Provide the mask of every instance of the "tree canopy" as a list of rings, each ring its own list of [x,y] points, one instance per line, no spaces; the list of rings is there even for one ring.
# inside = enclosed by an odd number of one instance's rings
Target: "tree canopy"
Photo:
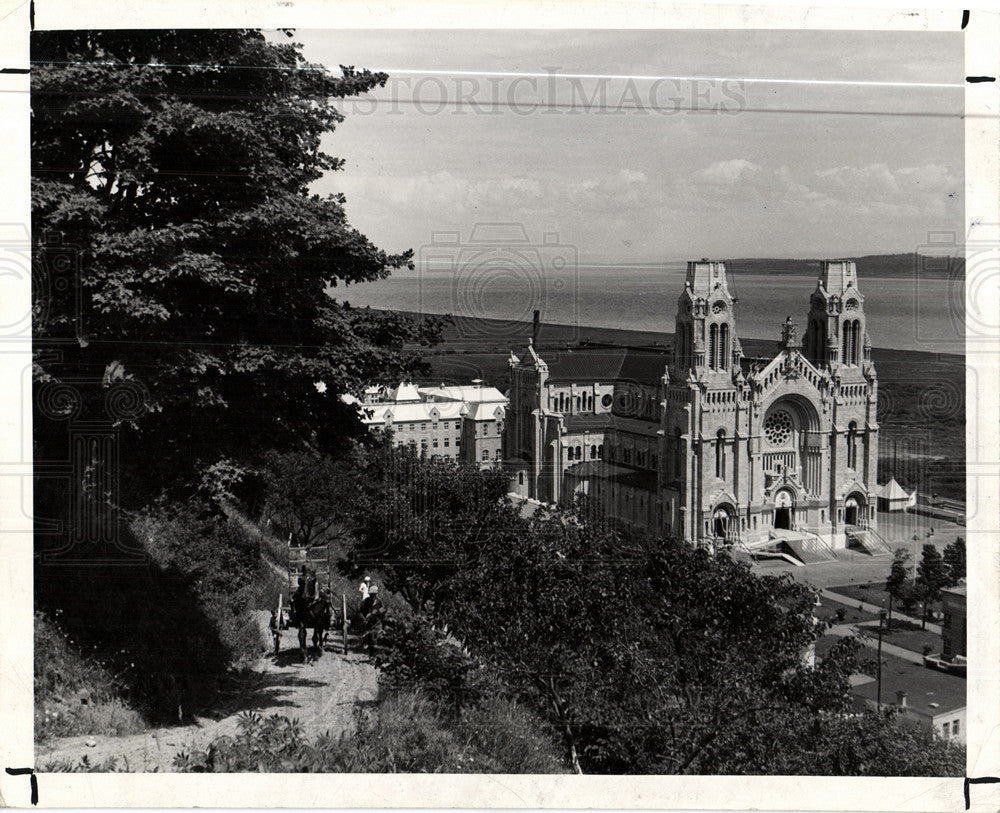
[[[305,61],[298,44],[271,41],[253,30],[35,32],[32,37],[32,221],[38,295],[34,324],[37,385],[73,380],[83,410],[101,414],[109,389],[126,386],[133,395],[129,410],[112,410],[111,418],[124,429],[121,465],[141,467],[142,477],[122,479],[134,485],[189,483],[219,460],[245,461],[261,449],[299,447],[304,442],[329,451],[362,431],[355,414],[338,396],[374,379],[393,379],[420,370],[419,355],[406,345],[435,340],[438,323],[356,308],[327,294],[333,286],[375,280],[411,265],[411,252],[387,253],[349,224],[343,195],[313,195],[309,186],[326,173],[340,169],[345,161],[324,151],[323,137],[344,119],[333,103],[385,84],[388,75],[342,65],[337,73]],[[63,401],[35,417],[60,420],[71,411]]]
[[[961,754],[936,743],[931,733],[911,737],[909,752],[896,746],[901,736],[887,716],[852,710],[849,677],[860,668],[857,642],[835,643],[815,668],[806,656],[824,628],[814,617],[815,592],[787,577],[762,577],[724,554],[715,556],[680,542],[655,540],[613,528],[593,505],[560,509],[541,508],[528,518],[511,506],[494,474],[423,459],[387,444],[372,463],[384,513],[360,511],[357,556],[412,601],[414,608],[535,709],[562,737],[568,763],[577,771],[605,773],[710,773],[887,774],[961,770]],[[403,639],[413,642],[415,635],[410,627]],[[461,685],[462,675],[452,674],[450,680]]]

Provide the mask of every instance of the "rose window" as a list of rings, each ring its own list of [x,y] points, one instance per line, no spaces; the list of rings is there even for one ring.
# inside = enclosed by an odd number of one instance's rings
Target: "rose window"
[[[793,424],[791,417],[787,411],[779,410],[771,413],[766,419],[763,427],[763,431],[768,443],[774,446],[781,446],[787,443],[792,434]]]
[[[712,312],[717,315],[723,313],[726,309],[726,304],[722,301],[715,301],[712,305]]]
[[[845,304],[845,311],[856,311],[858,308],[858,304],[857,300],[853,299],[849,299]]]

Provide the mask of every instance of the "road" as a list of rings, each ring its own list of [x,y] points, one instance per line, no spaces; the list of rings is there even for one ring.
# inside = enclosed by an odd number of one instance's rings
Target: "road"
[[[174,758],[181,751],[204,750],[216,737],[236,734],[240,713],[253,711],[265,717],[276,714],[298,719],[306,736],[313,736],[329,731],[335,735],[353,729],[355,709],[360,705],[375,700],[377,692],[377,672],[364,655],[353,652],[345,656],[335,640],[319,658],[307,664],[301,663],[293,631],[284,633],[283,646],[290,648],[275,657],[269,654],[257,660],[246,677],[244,689],[228,711],[217,719],[198,718],[193,725],[164,727],[125,737],[97,737],[81,736],[55,739],[36,746],[36,763],[40,770],[78,765],[85,756],[93,766],[114,757],[117,771],[171,771]],[[260,612],[254,620],[266,629],[267,612]]]

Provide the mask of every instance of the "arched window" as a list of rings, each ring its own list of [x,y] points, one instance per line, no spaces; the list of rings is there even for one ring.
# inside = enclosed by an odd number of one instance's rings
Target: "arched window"
[[[597,448],[597,454],[598,458],[602,458],[603,456],[603,444],[599,444]]]
[[[483,461],[488,461],[489,459],[489,453],[488,449],[483,449],[481,455],[482,462]]]
[[[674,476],[679,478],[683,476],[685,469],[683,442],[680,428],[676,428],[674,439]]]
[[[860,359],[860,347],[861,343],[860,326],[860,321],[854,320],[852,328],[853,360],[852,364],[858,364]]]
[[[711,369],[717,369],[718,365],[719,333],[719,326],[715,324],[710,325],[709,343],[708,364]]]
[[[518,473],[518,484],[523,486],[524,484],[524,472],[522,471]]]
[[[581,446],[576,446],[575,449],[575,458],[576,460],[580,460],[582,455],[582,451]]]
[[[720,361],[719,365],[720,369],[727,370],[729,367],[729,361],[731,356],[730,343],[730,329],[728,323],[723,323],[720,329]]]
[[[847,439],[847,467],[852,469],[856,468],[856,447],[857,425],[853,420],[848,426]]]
[[[849,331],[847,323],[845,323],[843,328],[841,361],[844,365],[849,363]]]
[[[590,450],[590,455],[593,460],[597,457],[597,446],[595,445],[591,445]]]
[[[575,398],[575,409],[578,413],[581,409],[581,398],[578,394]]]
[[[726,478],[725,446],[726,440],[726,433],[724,429],[720,429],[717,433],[716,450],[716,478]]]

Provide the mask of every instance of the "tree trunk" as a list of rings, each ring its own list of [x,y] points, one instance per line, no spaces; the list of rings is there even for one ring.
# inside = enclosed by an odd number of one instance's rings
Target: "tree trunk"
[[[548,686],[551,701],[556,712],[568,747],[571,764],[574,772],[581,775],[583,774],[575,744],[575,737],[566,715],[564,706],[559,697],[554,685],[553,679],[549,677]]]
[[[887,622],[887,631],[891,631],[892,617],[892,613],[893,597],[890,592],[889,597],[888,613]]]

